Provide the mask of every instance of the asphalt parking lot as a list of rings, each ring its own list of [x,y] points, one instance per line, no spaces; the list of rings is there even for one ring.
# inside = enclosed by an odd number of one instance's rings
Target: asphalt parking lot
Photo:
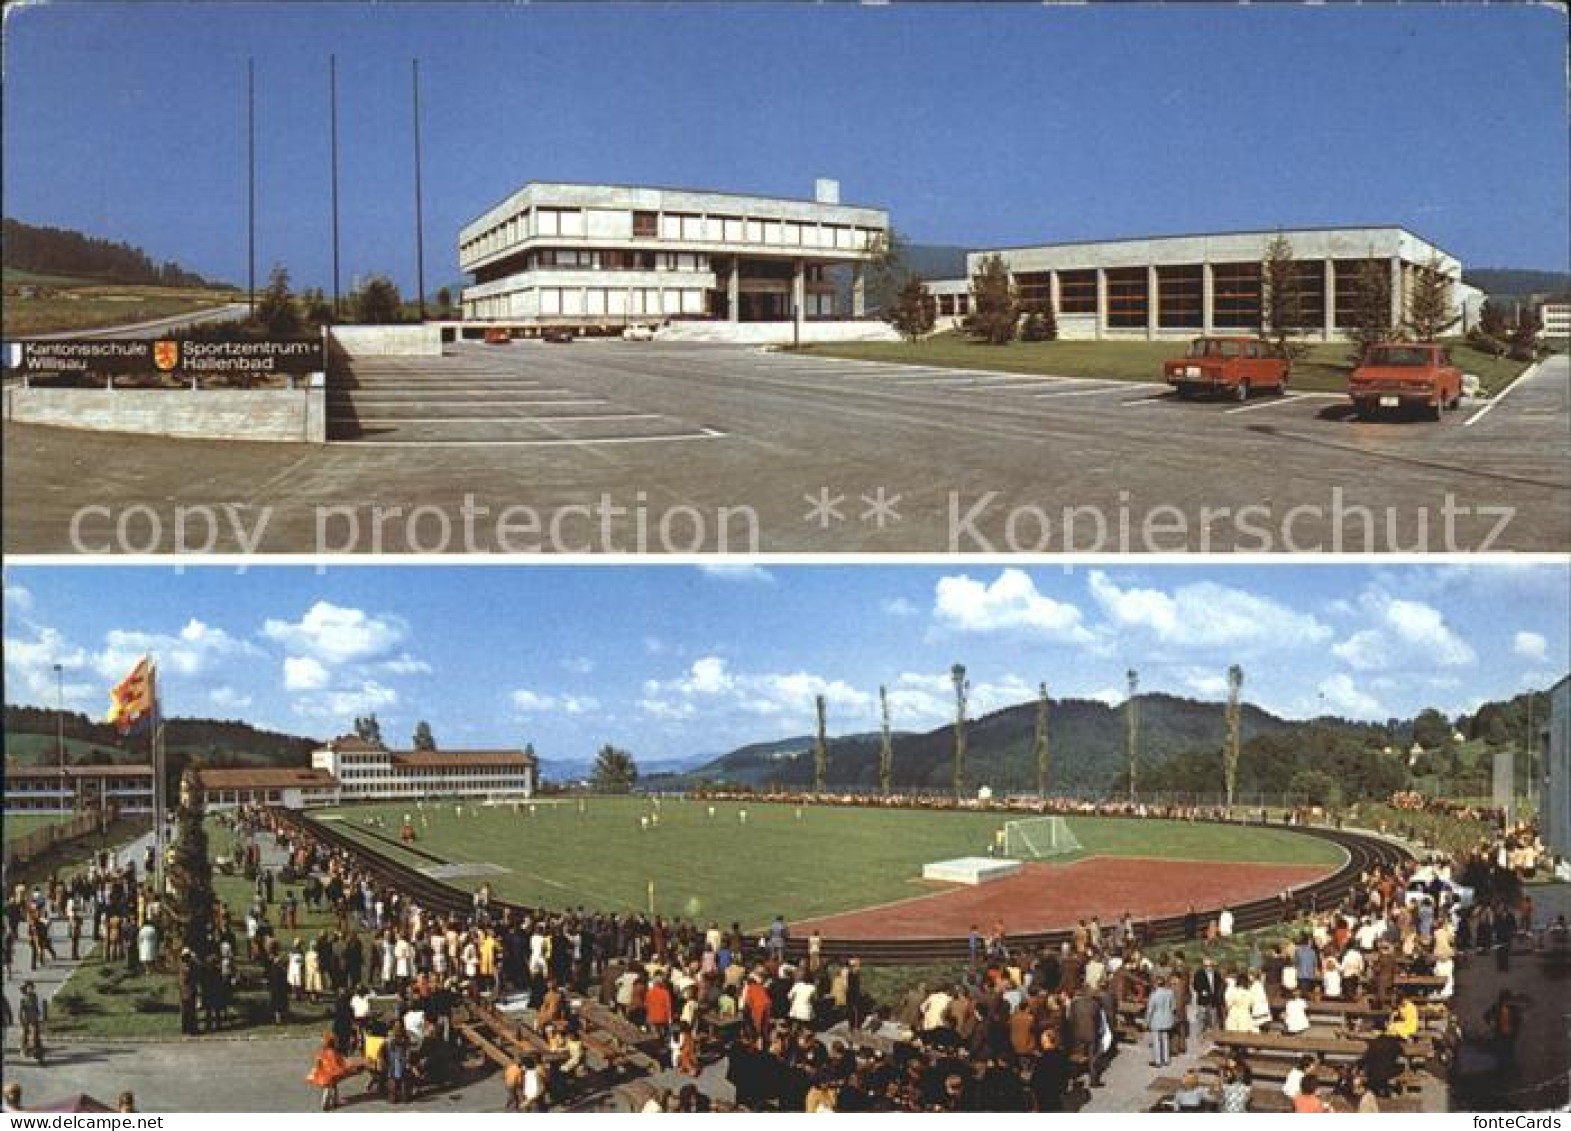
[[[1298,392],[1246,402],[1180,401],[1162,386],[856,362],[739,347],[610,341],[450,345],[446,357],[363,359],[330,390],[331,443],[323,447],[175,440],[6,425],[5,548],[10,553],[850,552],[1559,551],[1571,541],[1571,366],[1559,355],[1491,403],[1466,406],[1442,420],[1356,420],[1340,395]]]

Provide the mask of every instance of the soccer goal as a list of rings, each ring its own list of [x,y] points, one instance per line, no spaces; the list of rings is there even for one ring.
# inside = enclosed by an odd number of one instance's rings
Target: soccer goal
[[[1070,830],[1067,821],[1062,816],[1046,816],[1008,821],[1004,826],[1006,856],[1021,859],[1039,859],[1079,851],[1083,847]]]

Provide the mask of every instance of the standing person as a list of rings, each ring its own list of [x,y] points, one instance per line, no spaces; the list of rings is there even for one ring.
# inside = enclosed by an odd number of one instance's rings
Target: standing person
[[[1039,1037],[1040,1051],[1030,1076],[1030,1090],[1035,1112],[1060,1112],[1064,1110],[1064,1100],[1073,1071],[1069,1058],[1062,1048],[1057,1029],[1049,1026]]]
[[[325,1112],[335,1109],[339,1104],[338,1085],[349,1073],[347,1061],[338,1050],[336,1038],[330,1033],[323,1036],[322,1045],[316,1055],[312,1070],[306,1078],[308,1082],[322,1089],[321,1110]]]
[[[1145,1013],[1145,1022],[1149,1033],[1151,1046],[1151,1067],[1165,1068],[1170,1062],[1170,1044],[1172,1032],[1176,1024],[1176,1015],[1174,989],[1171,983],[1163,982],[1156,986],[1147,1001]]]
[[[18,1019],[21,1025],[21,1043],[19,1049],[23,1056],[32,1056],[40,1066],[44,1060],[43,1037],[44,1009],[33,982],[28,980],[22,986],[18,1010]]]
[[[1069,1008],[1069,1024],[1075,1055],[1084,1059],[1090,1078],[1090,1087],[1100,1087],[1102,1067],[1101,1046],[1102,1009],[1099,1000],[1083,986],[1071,1001]]]
[[[1521,1028],[1521,1011],[1507,989],[1502,989],[1495,1003],[1486,1011],[1484,1019],[1488,1028],[1498,1067],[1502,1071],[1514,1072],[1517,1064],[1516,1047]]]
[[[1193,980],[1193,999],[1196,1015],[1196,1036],[1203,1038],[1217,1026],[1219,1011],[1222,1004],[1222,983],[1215,967],[1214,957],[1206,956],[1203,965],[1195,974]]]

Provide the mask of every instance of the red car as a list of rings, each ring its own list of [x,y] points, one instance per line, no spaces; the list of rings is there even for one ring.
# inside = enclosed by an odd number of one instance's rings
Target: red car
[[[1280,394],[1286,391],[1291,372],[1291,361],[1276,345],[1262,339],[1245,336],[1207,336],[1194,339],[1183,357],[1166,361],[1163,368],[1164,379],[1182,398],[1202,392],[1218,393],[1239,401],[1246,400],[1252,391],[1264,389]]]
[[[1350,377],[1348,393],[1359,416],[1366,419],[1382,411],[1421,410],[1428,419],[1440,420],[1444,410],[1459,408],[1462,392],[1462,372],[1452,361],[1449,349],[1440,344],[1391,342],[1373,345],[1365,353]]]

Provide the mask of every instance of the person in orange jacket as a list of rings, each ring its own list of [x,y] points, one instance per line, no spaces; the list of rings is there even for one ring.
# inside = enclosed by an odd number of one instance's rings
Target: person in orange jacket
[[[310,1083],[322,1089],[321,1110],[331,1111],[339,1105],[338,1084],[351,1073],[348,1062],[338,1050],[336,1038],[330,1033],[324,1035],[322,1045],[316,1055],[312,1070],[306,1079]]]

